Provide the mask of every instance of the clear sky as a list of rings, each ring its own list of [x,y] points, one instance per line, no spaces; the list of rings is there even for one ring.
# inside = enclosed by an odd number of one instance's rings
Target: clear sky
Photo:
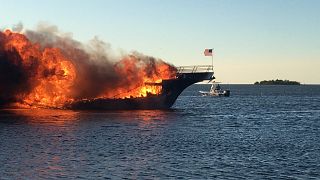
[[[97,36],[102,40],[111,44],[112,48],[116,50],[123,49],[128,52],[136,50],[145,54],[160,58],[175,65],[211,64],[211,58],[203,55],[204,48],[214,48],[214,62],[216,79],[225,83],[252,83],[256,81],[274,79],[287,79],[309,84],[320,84],[320,0],[186,0],[50,0],[0,0],[0,28],[9,28],[21,21],[27,29],[34,29],[39,22],[47,22],[58,27],[62,32],[72,32],[74,39],[85,42]]]

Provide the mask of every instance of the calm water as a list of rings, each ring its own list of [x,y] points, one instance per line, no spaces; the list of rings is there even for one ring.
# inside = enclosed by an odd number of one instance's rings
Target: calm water
[[[136,179],[244,179],[320,179],[320,86],[273,86],[229,85],[231,92],[231,97],[200,97],[197,90],[210,89],[207,85],[194,85],[187,89],[178,99],[172,111],[129,111],[107,112],[82,112],[47,110],[28,110],[0,111],[0,179],[119,179],[123,178]]]

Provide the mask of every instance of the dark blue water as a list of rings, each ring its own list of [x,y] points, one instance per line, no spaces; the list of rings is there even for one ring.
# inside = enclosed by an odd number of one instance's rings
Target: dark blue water
[[[320,86],[273,86],[229,85],[231,92],[231,97],[202,97],[198,94],[198,90],[204,90],[211,87],[203,85],[194,85],[187,89],[178,99],[172,111],[129,111],[107,112],[81,112],[50,110],[0,110],[0,179],[118,179],[122,178],[137,179],[266,179],[320,179]]]

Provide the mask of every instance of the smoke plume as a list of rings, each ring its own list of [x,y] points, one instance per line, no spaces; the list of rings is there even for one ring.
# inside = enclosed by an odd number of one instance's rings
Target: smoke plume
[[[154,89],[149,89],[144,86],[144,82],[157,82],[174,76],[176,71],[175,67],[159,59],[136,52],[121,55],[120,57],[116,56],[110,45],[100,40],[96,37],[87,44],[80,43],[72,38],[72,34],[68,33],[61,33],[56,26],[50,26],[42,23],[34,30],[25,30],[21,24],[16,25],[13,31],[8,30],[0,31],[0,107],[16,104],[31,107],[49,107],[62,108],[65,104],[70,102],[84,99],[137,97],[144,96],[148,92],[154,92]]]

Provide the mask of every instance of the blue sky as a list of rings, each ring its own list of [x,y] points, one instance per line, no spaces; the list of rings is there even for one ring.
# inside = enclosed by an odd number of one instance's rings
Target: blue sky
[[[74,38],[85,43],[95,36],[110,44],[115,51],[124,50],[128,52],[136,50],[145,54],[157,57],[176,65],[211,64],[211,58],[202,56],[205,48],[214,48],[214,63],[217,80],[227,83],[252,83],[259,80],[280,78],[294,80],[310,84],[320,84],[320,23],[320,0],[241,0],[237,1],[227,0],[134,0],[92,0],[88,1],[80,0],[57,0],[53,1],[27,0],[16,0],[4,1],[0,0],[0,28],[9,28],[21,21],[27,29],[34,29],[39,22],[45,22],[58,26],[61,31],[72,33]]]

